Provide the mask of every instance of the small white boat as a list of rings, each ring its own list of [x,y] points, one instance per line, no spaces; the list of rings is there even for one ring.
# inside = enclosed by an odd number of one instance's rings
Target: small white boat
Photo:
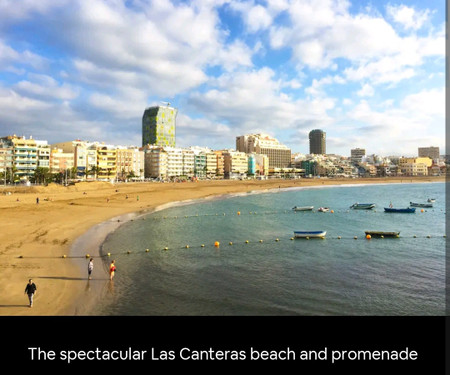
[[[328,212],[329,210],[329,208],[327,207],[321,207],[317,210],[320,212]]]
[[[429,198],[427,201],[431,203],[434,203],[436,200],[433,198]]]
[[[293,210],[296,211],[309,211],[313,210],[314,206],[295,206],[291,209]]]
[[[294,231],[294,234],[296,238],[324,238],[326,234],[326,231]]]
[[[413,207],[418,207],[431,208],[433,207],[433,203],[418,203],[410,202],[410,206]]]
[[[373,203],[354,203],[353,205],[348,208],[357,209],[371,209],[375,207],[375,204]]]

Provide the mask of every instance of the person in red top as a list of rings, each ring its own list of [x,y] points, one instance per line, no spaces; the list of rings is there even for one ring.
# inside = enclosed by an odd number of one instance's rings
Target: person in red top
[[[109,270],[110,276],[110,280],[113,280],[114,275],[116,270],[115,261],[116,260],[113,260],[110,265]]]

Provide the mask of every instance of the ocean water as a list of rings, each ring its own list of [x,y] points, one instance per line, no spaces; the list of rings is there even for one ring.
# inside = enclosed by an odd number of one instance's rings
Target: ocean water
[[[445,183],[427,183],[423,184],[398,184],[341,186],[278,190],[204,200],[169,208],[135,218],[110,234],[103,245],[102,252],[112,254],[104,257],[105,267],[115,258],[118,271],[113,282],[105,281],[104,290],[91,313],[97,315],[354,315],[445,315]],[[395,207],[408,207],[410,201],[425,202],[429,198],[436,198],[433,208],[417,208],[414,214],[384,213],[391,201]],[[292,239],[294,230],[327,230],[326,239]],[[364,230],[400,231],[400,238],[365,238]],[[350,210],[349,206],[356,202],[377,204],[375,210]],[[294,212],[291,208],[296,205],[314,205],[314,212]],[[332,211],[324,213],[315,211],[319,206],[328,206]]]

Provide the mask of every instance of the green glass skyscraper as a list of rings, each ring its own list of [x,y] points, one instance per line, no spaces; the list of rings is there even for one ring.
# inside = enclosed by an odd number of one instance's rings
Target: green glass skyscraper
[[[142,145],[144,146],[148,144],[166,147],[175,147],[175,134],[177,110],[178,109],[168,106],[155,106],[146,108],[143,115],[142,122]]]

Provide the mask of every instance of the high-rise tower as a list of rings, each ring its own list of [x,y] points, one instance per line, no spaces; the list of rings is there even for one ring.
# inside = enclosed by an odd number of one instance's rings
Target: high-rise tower
[[[326,133],[323,131],[319,129],[315,129],[310,132],[309,135],[310,150],[310,154],[326,154]]]
[[[142,147],[148,144],[166,147],[175,147],[176,119],[178,109],[168,106],[155,106],[146,108],[142,118]]]

